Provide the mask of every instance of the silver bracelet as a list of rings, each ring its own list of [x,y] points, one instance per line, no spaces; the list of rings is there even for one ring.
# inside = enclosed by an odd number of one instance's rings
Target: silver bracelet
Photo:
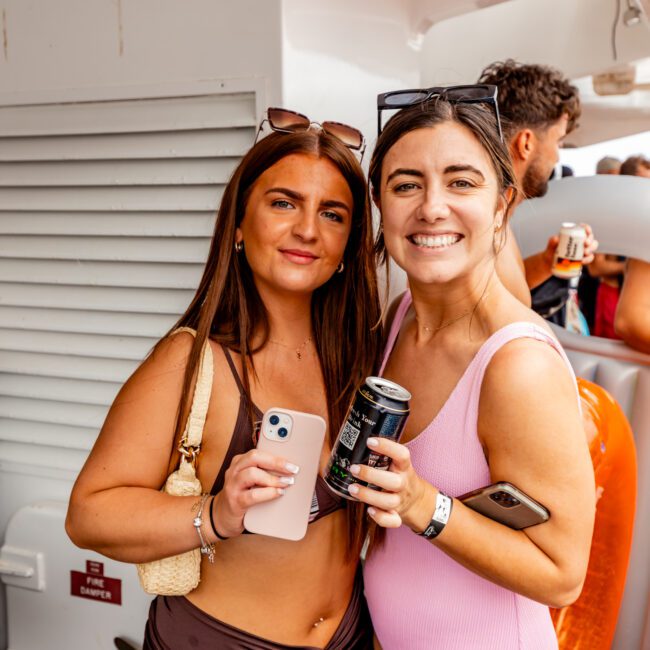
[[[207,543],[203,535],[201,527],[202,527],[203,520],[202,516],[204,507],[206,502],[211,495],[209,494],[203,494],[198,507],[198,514],[193,520],[193,525],[197,532],[200,542],[200,550],[201,554],[207,555],[210,563],[214,563],[215,551],[215,545],[212,543]]]

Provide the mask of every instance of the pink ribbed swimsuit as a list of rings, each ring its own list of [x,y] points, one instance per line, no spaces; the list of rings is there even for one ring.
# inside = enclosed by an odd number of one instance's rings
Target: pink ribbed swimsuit
[[[550,650],[558,647],[548,607],[490,582],[465,568],[429,542],[403,526],[398,529],[388,529],[385,544],[373,552],[365,563],[364,573],[365,591],[376,634],[384,650]],[[568,359],[557,340],[541,327],[529,322],[515,322],[500,329],[487,339],[470,363],[450,396],[434,420],[415,438],[406,444],[411,453],[413,467],[420,476],[447,494],[456,496],[491,483],[490,472],[477,433],[478,409],[481,385],[486,368],[493,355],[505,344],[515,339],[527,337],[546,342],[558,351],[571,369]],[[392,350],[404,317],[411,303],[408,291],[396,312],[385,351],[381,373]],[[502,561],[509,562],[505,553]]]

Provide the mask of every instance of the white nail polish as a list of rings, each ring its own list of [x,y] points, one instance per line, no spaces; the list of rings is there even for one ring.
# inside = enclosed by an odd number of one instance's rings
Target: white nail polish
[[[359,474],[360,470],[360,466],[355,464],[350,466],[350,473],[351,473],[356,476],[357,475]]]
[[[359,486],[355,483],[352,483],[352,484],[348,486],[348,491],[349,493],[354,495],[358,494],[359,490]]]
[[[379,442],[376,438],[368,438],[367,443],[368,446],[374,448],[378,446]]]
[[[287,477],[289,476],[283,476],[279,478],[280,482],[286,485],[293,485],[295,481],[294,477],[293,476]]]
[[[285,493],[285,489],[283,488],[276,488],[279,495],[284,495]]]
[[[296,475],[299,471],[299,467],[293,463],[287,462],[285,465],[286,470]]]

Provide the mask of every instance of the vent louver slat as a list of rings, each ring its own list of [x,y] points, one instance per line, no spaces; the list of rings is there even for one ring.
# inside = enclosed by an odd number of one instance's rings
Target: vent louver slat
[[[256,123],[254,93],[202,94],[194,96],[0,107],[0,466],[41,468],[78,469],[99,430],[108,407],[123,382],[189,303],[199,279],[214,225],[215,210],[234,167],[253,141]]]

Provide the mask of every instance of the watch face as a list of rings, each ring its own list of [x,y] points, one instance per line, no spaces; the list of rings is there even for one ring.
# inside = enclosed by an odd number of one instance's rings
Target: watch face
[[[439,492],[436,498],[436,507],[432,519],[446,525],[450,515],[452,504],[451,498]]]
[[[436,498],[436,506],[431,521],[427,527],[420,535],[428,539],[436,537],[444,528],[449,519],[453,502],[451,498],[439,492]]]

